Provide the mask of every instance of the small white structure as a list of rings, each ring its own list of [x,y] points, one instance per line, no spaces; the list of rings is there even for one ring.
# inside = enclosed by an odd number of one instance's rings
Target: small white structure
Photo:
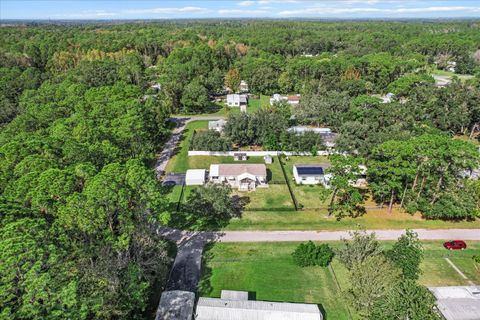
[[[206,176],[206,170],[204,169],[190,169],[186,171],[185,183],[187,186],[196,185],[201,185],[205,184]]]
[[[291,95],[287,97],[287,103],[291,105],[298,105],[300,102],[300,95]]]
[[[215,121],[209,121],[208,124],[208,128],[209,130],[213,130],[221,133],[222,132],[223,132],[224,127],[226,123],[226,121],[222,119]]]
[[[264,156],[265,163],[268,164],[272,164],[273,160],[272,156],[267,154],[267,155]]]
[[[247,82],[243,80],[241,80],[239,87],[239,91],[243,93],[244,92],[248,92],[249,90],[249,88]]]
[[[263,164],[211,164],[209,172],[209,181],[216,183],[221,183],[226,184],[241,191],[254,191],[257,187],[264,188],[268,187],[266,166]]]
[[[277,94],[273,94],[273,95],[270,99],[270,105],[272,105],[272,106],[276,103],[280,102],[284,100],[284,97],[282,95],[275,93]]]
[[[171,291],[166,291],[162,293],[159,305],[156,314],[155,320],[193,320],[193,312],[195,300],[195,294],[192,292],[176,290]]]
[[[222,289],[221,298],[210,298],[200,297],[197,303],[196,312],[196,320],[266,320],[322,320],[323,317],[317,305],[313,304],[292,303],[261,301],[254,301],[248,300],[248,292],[239,292],[236,295],[233,290],[225,294]]]
[[[239,107],[242,105],[247,105],[247,95],[243,94],[228,94],[227,97],[227,105],[230,107]]]
[[[161,84],[160,83],[156,83],[152,85],[149,87],[157,92],[160,92],[162,87],[161,88]]]
[[[324,170],[330,166],[330,164],[295,164],[293,167],[293,173],[296,184],[303,184],[307,185],[322,184],[326,186],[330,185],[325,181],[325,174]]]
[[[480,319],[480,287],[476,286],[451,286],[447,287],[433,287],[429,288],[437,300],[437,307],[446,320],[476,320]]]

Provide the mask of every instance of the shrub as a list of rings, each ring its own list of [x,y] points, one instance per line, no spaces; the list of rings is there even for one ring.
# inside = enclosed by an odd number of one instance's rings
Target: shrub
[[[323,244],[316,246],[311,240],[307,243],[300,244],[292,254],[295,263],[300,266],[303,267],[316,265],[324,267],[328,266],[334,257],[334,253],[328,244]]]

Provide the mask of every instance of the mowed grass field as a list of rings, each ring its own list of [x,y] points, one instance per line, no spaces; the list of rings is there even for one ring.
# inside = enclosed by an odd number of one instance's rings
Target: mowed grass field
[[[219,297],[222,289],[249,291],[255,294],[257,300],[298,302],[318,304],[324,311],[327,320],[349,319],[346,301],[343,292],[349,288],[348,272],[338,260],[334,259],[330,268],[314,267],[302,268],[294,265],[291,254],[299,243],[291,242],[284,242],[276,243],[265,242],[261,243],[217,243],[205,251],[203,261],[202,278],[199,288],[201,296]],[[475,268],[471,256],[480,253],[480,242],[468,242],[469,249],[462,251],[447,251],[442,246],[443,241],[423,241],[425,258],[422,264],[422,273],[419,282],[427,286],[463,285],[467,284],[443,258],[447,255],[468,278],[476,283],[480,283],[480,271]],[[336,242],[329,242],[332,247],[337,248],[343,244]],[[386,249],[390,247],[394,242],[382,242]],[[358,318],[353,314],[354,319]]]

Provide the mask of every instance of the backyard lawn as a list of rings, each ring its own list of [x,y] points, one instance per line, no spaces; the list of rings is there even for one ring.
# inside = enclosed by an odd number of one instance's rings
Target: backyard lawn
[[[249,203],[246,206],[245,210],[242,215],[249,210],[258,210],[287,211],[291,211],[295,210],[294,205],[287,187],[286,184],[270,184],[268,188],[258,188],[254,191],[250,192],[242,192],[234,191],[234,195],[235,194],[241,197],[246,197],[249,199]]]
[[[200,296],[219,297],[222,289],[249,291],[255,294],[257,300],[298,302],[319,304],[324,311],[327,320],[342,319],[349,319],[346,301],[341,292],[349,287],[348,272],[336,258],[332,263],[332,269],[319,267],[312,267],[302,268],[295,265],[292,260],[291,254],[298,244],[294,242],[287,242],[275,243],[265,242],[263,243],[217,243],[204,252],[202,278],[199,287]],[[479,283],[480,271],[475,269],[471,256],[480,252],[480,242],[468,242],[469,250],[452,252],[445,250],[442,246],[442,241],[427,241],[423,243],[425,250],[425,255],[420,282],[428,286],[462,285],[467,284],[443,258],[450,255],[452,261],[474,282]],[[334,247],[340,246],[341,242],[328,242]],[[390,247],[394,242],[383,242],[385,247]],[[332,270],[336,276],[340,289],[337,285]],[[471,278],[469,272],[473,272]]]

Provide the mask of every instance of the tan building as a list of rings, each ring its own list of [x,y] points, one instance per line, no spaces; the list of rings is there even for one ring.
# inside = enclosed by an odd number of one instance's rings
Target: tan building
[[[263,164],[211,164],[209,172],[209,180],[214,183],[220,183],[227,184],[240,191],[254,191],[257,187],[262,188],[268,187],[266,166]]]

